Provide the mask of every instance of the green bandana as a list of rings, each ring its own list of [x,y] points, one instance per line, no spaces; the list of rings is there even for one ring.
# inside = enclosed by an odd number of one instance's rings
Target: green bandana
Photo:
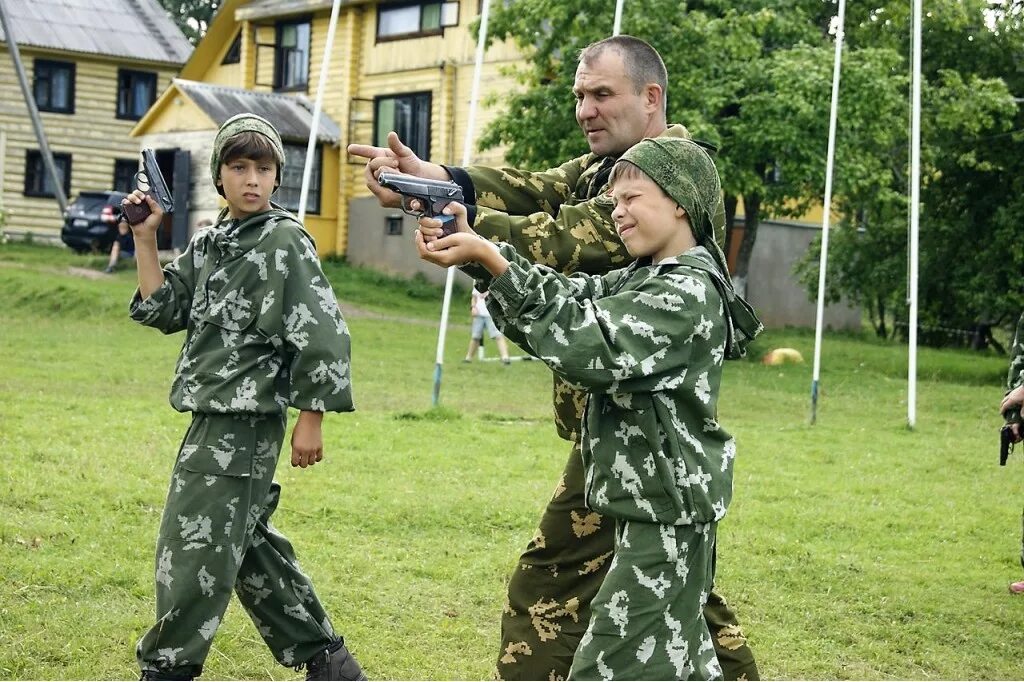
[[[644,139],[626,151],[618,160],[631,162],[643,171],[686,211],[697,243],[708,250],[720,271],[719,276],[712,277],[726,304],[726,315],[729,331],[726,352],[730,360],[742,357],[748,344],[764,328],[750,305],[735,292],[729,274],[727,262],[716,239],[715,223],[721,198],[720,180],[713,160],[701,146],[689,139],[662,137]]]
[[[220,127],[214,141],[210,164],[211,175],[218,192],[223,196],[223,190],[217,183],[220,179],[221,155],[225,146],[229,139],[243,132],[254,132],[265,136],[272,144],[277,163],[277,185],[280,186],[285,161],[284,148],[280,135],[274,126],[267,120],[255,114],[249,113],[243,113],[231,117]]]

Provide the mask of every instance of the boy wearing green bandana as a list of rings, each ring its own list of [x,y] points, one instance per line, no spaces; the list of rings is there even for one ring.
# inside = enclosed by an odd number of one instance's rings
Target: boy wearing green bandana
[[[587,506],[616,520],[615,560],[593,602],[591,620],[573,660],[570,679],[719,679],[721,671],[702,611],[712,584],[715,532],[731,501],[735,441],[717,422],[717,402],[724,358],[738,358],[762,327],[750,307],[733,290],[723,255],[715,241],[713,216],[720,199],[720,182],[713,161],[700,146],[684,138],[646,138],[625,152],[615,164],[610,180],[615,228],[635,263],[602,276],[578,274],[566,276],[518,256],[511,246],[482,240],[467,225],[465,208],[453,203],[446,211],[456,216],[461,232],[439,240],[439,221],[423,217],[416,239],[420,256],[441,266],[460,265],[491,293],[489,309],[506,334],[569,382],[588,391],[581,441]]]
[[[138,642],[137,655],[143,679],[192,679],[200,674],[216,632],[234,590],[279,664],[307,669],[307,679],[367,679],[334,629],[307,576],[300,569],[289,541],[270,523],[281,493],[273,477],[284,438],[288,406],[300,410],[291,440],[291,465],[306,468],[323,459],[322,413],[352,411],[349,334],[330,285],[321,269],[313,240],[294,216],[269,202],[280,183],[285,160],[282,139],[271,123],[251,113],[227,119],[216,135],[211,162],[212,180],[227,204],[214,226],[197,232],[185,252],[162,270],[158,261],[155,235],[163,214],[156,201],[136,190],[125,202],[148,205],[153,214],[133,227],[139,285],[131,304],[131,318],[166,334],[186,331],[169,398],[174,409],[192,413],[192,421],[179,449],[159,531],[156,556],[157,623]]]

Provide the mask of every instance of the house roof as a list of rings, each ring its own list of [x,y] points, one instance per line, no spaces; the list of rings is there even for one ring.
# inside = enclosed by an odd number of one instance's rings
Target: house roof
[[[134,60],[184,64],[193,48],[177,26],[155,0],[22,0],[17,2],[4,2],[12,36],[19,46],[32,46],[64,51],[127,58]],[[0,29],[0,40],[7,42],[7,35]]]
[[[203,83],[175,78],[172,83],[219,126],[232,116],[240,113],[251,112],[263,117],[272,122],[285,140],[307,140],[312,123],[313,103],[303,96],[251,91],[244,89]],[[321,111],[317,134],[318,140],[336,145],[340,142],[341,133],[339,125]]]
[[[310,13],[316,10],[332,9],[333,0],[254,0],[235,11],[235,20],[256,20],[305,13]],[[349,5],[364,4],[370,0],[341,0],[341,5]]]

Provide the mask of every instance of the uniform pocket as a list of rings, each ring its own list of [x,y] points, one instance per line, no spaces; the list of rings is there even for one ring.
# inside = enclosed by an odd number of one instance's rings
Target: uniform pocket
[[[593,470],[592,495],[588,495],[588,502],[597,510],[617,518],[649,522],[673,522],[672,470],[662,451],[664,436],[650,396],[646,394],[592,396],[593,406],[588,408],[587,419],[588,442],[592,449],[590,454]]]
[[[251,477],[255,450],[255,434],[253,428],[245,422],[245,418],[237,418],[230,416],[216,416],[201,414],[195,416],[179,452],[177,463],[177,467],[194,473],[240,477]]]

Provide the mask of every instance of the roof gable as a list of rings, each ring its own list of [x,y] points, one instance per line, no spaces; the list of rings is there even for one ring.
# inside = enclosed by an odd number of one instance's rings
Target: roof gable
[[[21,46],[32,46],[64,51],[176,64],[184,64],[193,47],[156,0],[33,0],[29,2],[6,2],[5,6],[13,39]],[[0,40],[7,41],[6,35],[0,29]]]
[[[132,131],[133,136],[143,135],[175,96],[175,90],[186,96],[211,122],[213,128],[218,128],[230,117],[240,113],[255,113],[272,122],[285,141],[305,141],[308,137],[312,122],[313,103],[303,96],[253,91],[174,78],[172,84]],[[318,140],[335,145],[339,143],[341,133],[340,126],[326,114],[321,111],[317,131]]]

